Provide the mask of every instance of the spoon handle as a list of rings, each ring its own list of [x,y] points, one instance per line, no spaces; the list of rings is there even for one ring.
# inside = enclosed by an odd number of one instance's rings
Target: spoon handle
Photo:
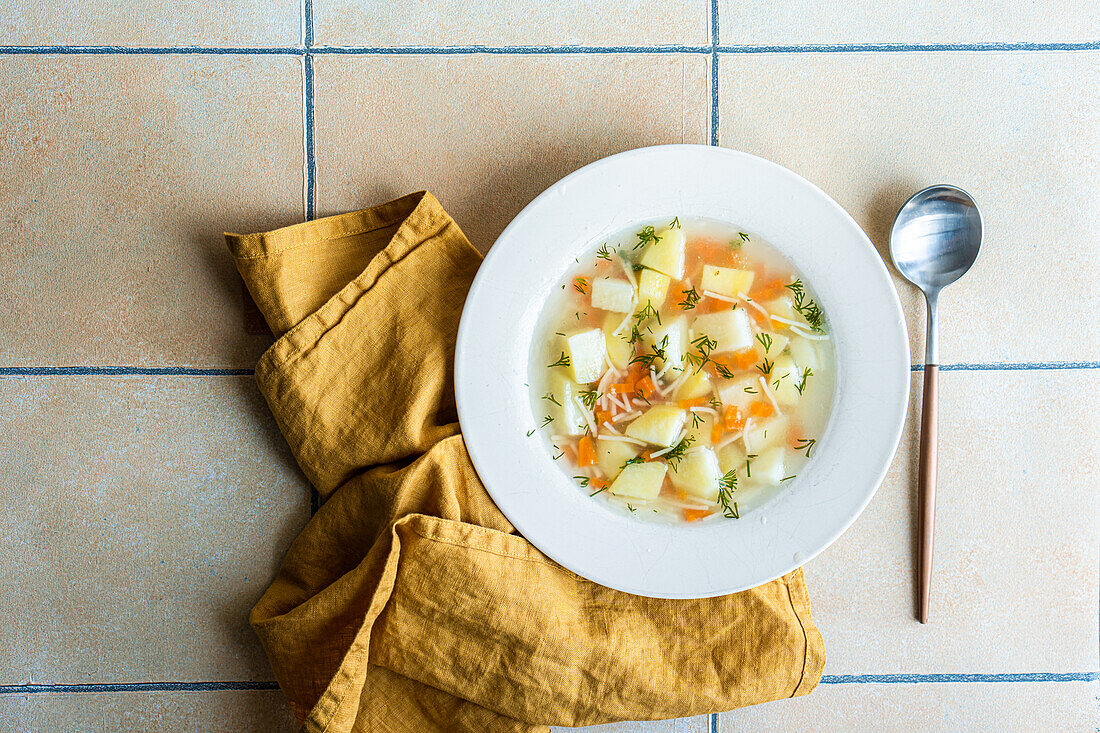
[[[926,624],[929,614],[929,600],[932,572],[937,460],[937,441],[938,365],[926,364],[924,369],[923,395],[918,484],[919,488],[919,590],[918,621]]]

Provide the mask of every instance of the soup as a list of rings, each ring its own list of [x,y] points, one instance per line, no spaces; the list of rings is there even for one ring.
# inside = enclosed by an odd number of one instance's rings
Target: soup
[[[813,456],[817,438],[824,427],[832,395],[834,361],[825,316],[789,262],[770,244],[733,226],[704,219],[678,219],[634,228],[607,240],[574,266],[546,305],[534,340],[529,380],[535,416],[542,416],[528,436],[542,435],[554,459],[594,501],[604,501],[633,516],[679,521],[734,521],[792,482]]]

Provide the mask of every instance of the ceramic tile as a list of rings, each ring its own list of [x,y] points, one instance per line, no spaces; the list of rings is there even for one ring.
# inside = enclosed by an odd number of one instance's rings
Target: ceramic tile
[[[1089,0],[1040,0],[1028,3],[1014,3],[1007,0],[979,0],[967,3],[956,3],[945,0],[917,3],[888,3],[860,0],[841,4],[816,0],[784,3],[742,2],[719,0],[722,44],[918,43],[1033,42],[1094,41],[1100,34],[1100,15]]]
[[[663,721],[631,722],[583,727],[579,728],[554,727],[550,730],[554,733],[565,733],[571,731],[590,733],[709,733],[709,716],[704,715],[694,717]]]
[[[0,695],[0,732],[57,731],[169,731],[177,733],[290,733],[298,728],[279,690],[269,691],[229,691],[55,694],[49,693]]]
[[[271,339],[245,334],[240,282],[221,235],[224,230],[263,230],[302,218],[303,162],[300,58],[218,56],[0,56],[0,297],[0,316],[5,336],[0,342],[0,365],[83,364],[251,366]]]
[[[316,44],[346,46],[468,45],[504,46],[509,45],[701,45],[710,43],[710,3],[706,0],[581,0],[569,3],[547,4],[525,0],[521,2],[476,4],[453,0],[412,0],[399,5],[376,3],[365,0],[314,0],[314,29]]]
[[[609,154],[649,144],[706,141],[709,133],[708,58],[673,54],[638,56],[580,54],[560,56],[449,56],[317,57],[315,74],[318,207],[320,214],[366,207],[424,187],[433,192],[483,253],[511,219],[539,193],[568,172]]]
[[[941,362],[1080,360],[1100,359],[1100,322],[1090,311],[1098,292],[1094,272],[1100,264],[1100,158],[1088,151],[1100,150],[1100,53],[951,53],[725,55],[720,61],[721,143],[774,160],[805,176],[835,198],[863,226],[881,252],[887,252],[889,227],[900,205],[916,190],[934,183],[950,182],[971,192],[982,208],[986,231],[982,253],[974,269],[941,296]],[[908,317],[915,362],[923,358],[924,311],[919,293],[896,277]]]
[[[0,535],[0,614],[0,684],[234,680],[271,680],[271,672],[247,620],[247,613],[274,575],[285,550],[309,517],[308,489],[251,378],[11,377],[0,379]]]
[[[851,731],[874,731],[878,733],[908,733],[912,731],[979,733],[995,730],[999,733],[1035,733],[1039,731],[1091,731],[1100,725],[1100,709],[1097,705],[1100,683],[1092,682],[859,684],[822,685],[808,696],[773,702],[720,715],[720,733],[781,731],[787,733],[845,733]]]
[[[141,0],[123,3],[106,0],[76,3],[63,0],[11,0],[0,6],[0,43],[7,45],[116,45],[144,47],[194,45],[208,47],[294,46],[301,42],[301,0],[249,0],[245,2],[208,3],[197,0]]]
[[[1100,497],[1093,479],[1100,469],[1100,431],[1093,417],[1100,412],[1095,371],[943,372],[940,376],[939,469],[933,583],[929,624],[921,625],[913,617],[920,375],[914,375],[910,413],[898,455],[873,501],[846,534],[805,567],[815,617],[824,637],[828,656],[825,674],[926,673],[1084,672],[1097,669],[1100,547]],[[1050,412],[1072,399],[1073,408]]]

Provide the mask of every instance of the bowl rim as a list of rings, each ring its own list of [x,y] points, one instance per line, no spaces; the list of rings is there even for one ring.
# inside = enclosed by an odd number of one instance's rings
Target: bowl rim
[[[487,491],[518,532],[549,558],[581,576],[608,587],[638,595],[665,598],[701,598],[728,594],[760,585],[795,570],[826,549],[850,527],[869,504],[890,467],[903,433],[908,404],[911,367],[908,335],[898,293],[884,261],[862,228],[844,208],[813,183],[777,163],[740,151],[708,145],[676,144],[637,148],[601,158],[561,178],[536,197],[508,224],[484,259],[467,293],[460,321],[454,359],[455,398],[459,421],[470,459]],[[635,583],[624,583],[575,561],[552,542],[543,542],[541,532],[534,531],[538,520],[524,511],[516,511],[511,495],[499,482],[499,471],[490,462],[488,450],[483,451],[480,438],[483,434],[478,412],[468,400],[470,375],[476,368],[471,339],[476,334],[480,296],[488,281],[497,275],[497,262],[514,254],[513,236],[531,217],[540,215],[546,203],[585,178],[630,161],[656,155],[678,154],[716,156],[734,164],[758,167],[801,189],[845,223],[864,254],[873,255],[865,263],[886,293],[884,302],[879,303],[896,326],[897,344],[889,366],[904,374],[904,387],[898,394],[897,403],[890,406],[882,450],[874,469],[866,477],[859,501],[851,504],[850,511],[805,552],[795,552],[788,561],[776,563],[769,572],[750,583],[691,590],[646,587]],[[833,420],[838,407],[835,393],[829,421]],[[782,244],[771,242],[786,256]],[[636,216],[637,221],[655,217]],[[555,474],[565,475],[554,465]],[[833,389],[840,390],[840,378]],[[543,452],[541,444],[534,452]]]

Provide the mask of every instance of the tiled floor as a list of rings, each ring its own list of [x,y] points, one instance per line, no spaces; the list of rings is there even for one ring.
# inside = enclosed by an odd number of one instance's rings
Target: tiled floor
[[[595,727],[605,733],[740,731],[1085,731],[1100,728],[1100,489],[1097,378],[1100,362],[1095,272],[1100,258],[1100,11],[1084,0],[832,4],[802,0],[745,4],[725,0],[518,2],[479,12],[456,0],[393,5],[356,0],[252,0],[240,3],[15,1],[0,13],[0,253],[0,614],[0,731],[61,730],[279,731],[294,728],[245,616],[309,512],[309,492],[251,380],[250,366],[270,341],[244,329],[240,286],[221,241],[222,230],[257,230],[372,203],[424,186],[436,193],[483,252],[530,197],[565,173],[614,151],[663,142],[710,142],[759,154],[799,171],[844,204],[882,249],[892,215],[912,190],[943,179],[968,188],[982,203],[988,235],[978,267],[944,298],[940,505],[932,623],[923,627],[911,619],[916,414],[880,493],[854,527],[806,569],[829,656],[824,684],[810,696],[711,717]],[[918,296],[899,283],[918,361],[924,322]]]

